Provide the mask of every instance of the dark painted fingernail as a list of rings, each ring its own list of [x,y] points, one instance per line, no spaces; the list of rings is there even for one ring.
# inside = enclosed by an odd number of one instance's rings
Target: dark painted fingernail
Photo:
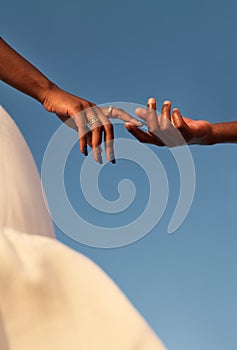
[[[102,154],[98,153],[98,160],[100,164],[103,164],[103,160],[101,155]]]
[[[116,162],[115,157],[113,152],[111,152],[110,155],[110,160],[112,164],[116,164]]]
[[[84,155],[87,156],[88,156],[88,151],[87,146],[84,146],[83,149]]]

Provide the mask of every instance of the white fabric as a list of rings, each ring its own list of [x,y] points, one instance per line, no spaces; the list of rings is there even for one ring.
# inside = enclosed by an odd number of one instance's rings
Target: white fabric
[[[44,235],[54,237],[54,232],[52,223],[45,206],[44,200],[42,194],[40,180],[37,169],[30,151],[22,135],[14,122],[0,105],[0,225],[8,227],[32,234]]]
[[[146,323],[110,278],[97,266],[87,258],[80,254],[75,252],[53,239],[53,227],[44,204],[39,179],[33,159],[28,148],[16,126],[4,110],[0,109],[0,186],[1,191],[0,210],[0,350],[149,350],[164,350],[163,345]]]

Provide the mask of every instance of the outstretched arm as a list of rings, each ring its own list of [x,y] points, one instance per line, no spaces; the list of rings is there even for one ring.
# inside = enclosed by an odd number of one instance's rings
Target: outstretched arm
[[[87,143],[94,149],[94,157],[97,162],[101,162],[101,150],[100,145],[102,141],[102,133],[101,126],[103,125],[107,147],[106,152],[107,156],[110,161],[114,161],[113,148],[113,129],[112,125],[100,109],[94,104],[81,98],[68,93],[57,86],[52,82],[28,61],[20,55],[0,37],[0,79],[13,87],[37,100],[44,106],[47,111],[55,113],[64,122],[71,118],[69,125],[78,130],[80,141],[80,146],[81,152],[87,155]],[[87,123],[94,115],[98,116],[96,123],[93,123],[93,133],[89,129]],[[87,110],[87,113],[83,113],[82,110]]]
[[[28,95],[43,103],[44,100],[48,91],[54,87],[54,84],[29,62],[21,56],[12,48],[0,37],[0,79],[6,83]]]
[[[115,164],[113,144],[114,133],[112,124],[107,116],[110,113],[108,108],[101,109],[91,102],[69,93],[63,90],[53,83],[28,61],[20,55],[0,37],[0,80],[1,80],[22,92],[32,97],[41,103],[47,111],[55,113],[64,122],[68,121],[70,126],[77,130],[80,141],[80,149],[83,154],[88,155],[87,145],[92,146],[94,157],[97,162],[102,163],[102,150],[100,146],[104,136],[106,156],[108,160]],[[108,116],[114,118],[119,118],[123,120],[132,122],[139,126],[141,124],[122,110],[118,110],[114,108],[112,115]]]
[[[205,120],[195,120],[183,117],[177,107],[171,111],[171,101],[165,101],[162,107],[161,115],[157,115],[156,108],[156,100],[153,98],[149,98],[147,105],[147,109],[139,108],[136,111],[137,116],[144,120],[146,122],[148,129],[148,133],[138,128],[134,125],[130,123],[126,123],[125,125],[129,132],[131,133],[141,142],[154,144],[158,146],[164,146],[173,147],[184,144],[190,144],[211,145],[219,143],[237,143],[237,122],[227,122],[211,124],[211,123]]]

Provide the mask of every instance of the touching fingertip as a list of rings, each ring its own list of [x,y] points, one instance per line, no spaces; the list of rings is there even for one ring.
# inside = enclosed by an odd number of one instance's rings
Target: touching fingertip
[[[141,127],[142,125],[143,127],[144,123],[136,119],[134,119],[128,123],[130,123],[130,124]]]
[[[124,124],[127,130],[129,131],[133,128],[133,124],[129,122],[128,122]]]

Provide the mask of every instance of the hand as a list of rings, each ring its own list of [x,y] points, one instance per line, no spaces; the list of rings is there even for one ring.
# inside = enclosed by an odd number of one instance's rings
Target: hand
[[[212,124],[204,120],[198,120],[198,121],[183,117],[178,108],[173,109],[171,114],[171,101],[165,101],[162,107],[161,115],[158,116],[156,110],[156,101],[154,98],[150,98],[147,103],[148,109],[138,108],[136,111],[137,116],[144,120],[148,127],[148,133],[138,128],[134,125],[130,123],[126,123],[125,126],[129,132],[133,134],[140,142],[153,144],[160,146],[174,147],[179,145],[188,144],[209,144],[209,141],[212,137]]]
[[[80,142],[80,149],[83,154],[88,155],[87,145],[92,146],[94,157],[97,162],[102,163],[102,150],[100,146],[102,141],[102,134],[104,136],[106,155],[109,161],[115,163],[113,144],[114,135],[113,131],[113,127],[106,114],[112,114],[110,117],[117,117],[128,122],[132,122],[136,121],[125,112],[121,110],[112,110],[113,114],[110,109],[100,110],[95,104],[61,90],[35,67],[21,56],[4,41],[0,37],[0,79],[22,92],[32,97],[41,103],[47,111],[56,113],[59,118],[70,126],[78,131]],[[139,122],[135,122],[135,125],[142,125]],[[89,122],[91,129],[87,126]]]
[[[102,150],[100,146],[102,142],[102,136],[104,133],[105,148],[107,159],[113,163],[115,163],[114,149],[113,146],[114,135],[113,126],[108,118],[119,118],[127,122],[131,122],[140,127],[142,124],[121,109],[112,108],[112,110],[108,108],[103,108],[101,109],[93,103],[68,93],[53,85],[47,92],[42,102],[43,105],[47,111],[55,113],[61,120],[71,127],[78,131],[80,150],[84,155],[88,155],[87,144],[93,149],[94,159],[101,164],[103,163],[102,156],[101,157]],[[91,129],[87,126],[89,122]]]

